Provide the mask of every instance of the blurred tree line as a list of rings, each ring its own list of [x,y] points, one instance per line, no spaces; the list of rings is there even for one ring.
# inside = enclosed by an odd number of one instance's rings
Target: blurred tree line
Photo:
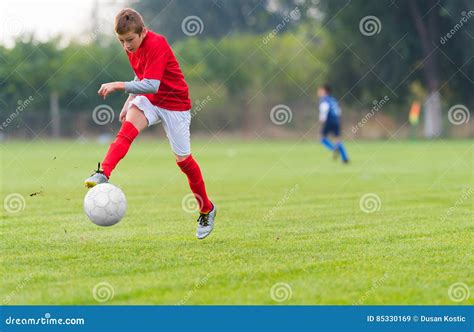
[[[467,0],[366,1],[314,0],[193,0],[156,1],[146,0],[129,4],[143,13],[147,27],[168,37],[189,84],[194,104],[200,112],[193,124],[196,129],[211,130],[253,131],[270,124],[269,113],[273,106],[284,103],[293,109],[294,121],[287,124],[288,128],[310,128],[317,119],[315,90],[319,84],[330,81],[345,110],[369,110],[374,102],[388,96],[391,100],[382,110],[396,119],[405,121],[410,103],[415,100],[424,101],[425,135],[433,138],[442,134],[443,120],[450,105],[463,104],[472,109],[474,102],[473,90],[474,68],[473,57],[474,15]],[[62,120],[73,114],[84,114],[85,126],[93,124],[90,114],[97,105],[106,104],[119,112],[126,98],[124,94],[116,93],[103,102],[97,95],[97,89],[105,82],[130,80],[134,77],[123,50],[113,36],[107,34],[113,27],[102,27],[96,22],[91,28],[89,40],[65,42],[60,37],[41,43],[32,36],[22,36],[11,49],[0,45],[0,107],[2,119],[8,118],[21,102],[31,96],[34,101],[30,111],[25,111],[12,121],[18,126],[28,125],[28,113],[41,114],[31,125],[42,127],[50,124],[48,131],[56,135],[72,135],[74,125]],[[362,31],[365,27],[361,23],[366,16],[376,17],[374,30]],[[446,37],[461,21],[462,25],[450,38]],[[5,132],[16,129],[12,124]]]

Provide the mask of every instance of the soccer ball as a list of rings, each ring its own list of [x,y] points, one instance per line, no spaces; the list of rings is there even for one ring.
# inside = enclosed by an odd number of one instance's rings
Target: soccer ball
[[[84,199],[84,210],[90,220],[95,224],[101,226],[111,226],[119,222],[125,214],[127,207],[126,197],[121,189],[109,183],[103,183],[95,186],[89,190]]]

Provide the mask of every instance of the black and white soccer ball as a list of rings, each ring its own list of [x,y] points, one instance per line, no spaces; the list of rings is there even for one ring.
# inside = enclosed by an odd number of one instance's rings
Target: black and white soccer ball
[[[111,226],[119,222],[125,215],[127,208],[127,203],[125,195],[121,189],[116,186],[109,183],[103,183],[95,186],[88,191],[84,199],[84,210],[90,220],[95,224],[101,226]]]

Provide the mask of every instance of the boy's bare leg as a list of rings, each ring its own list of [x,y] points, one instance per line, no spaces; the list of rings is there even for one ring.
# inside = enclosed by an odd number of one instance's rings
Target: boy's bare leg
[[[143,112],[134,105],[132,105],[127,112],[126,115],[125,121],[131,122],[139,132],[143,131],[144,129],[148,127],[148,121]]]

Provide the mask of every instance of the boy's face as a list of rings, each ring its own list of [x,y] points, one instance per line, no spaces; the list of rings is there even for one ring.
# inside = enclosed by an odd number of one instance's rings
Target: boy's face
[[[146,35],[147,31],[148,30],[144,29],[141,34],[131,31],[124,34],[116,34],[118,38],[124,49],[128,52],[132,53],[136,51],[140,46],[142,42]]]
[[[327,95],[327,94],[326,90],[322,87],[319,87],[317,93],[319,97],[322,97]]]

